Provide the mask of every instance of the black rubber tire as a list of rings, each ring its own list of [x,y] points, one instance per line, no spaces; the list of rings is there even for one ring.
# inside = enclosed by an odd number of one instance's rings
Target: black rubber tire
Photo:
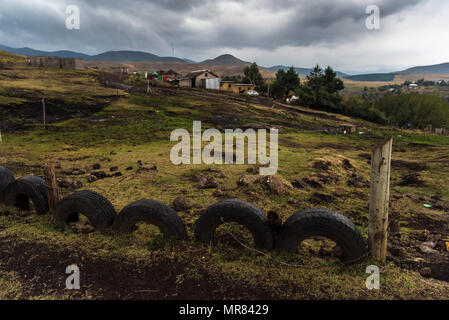
[[[74,193],[61,200],[57,205],[55,211],[55,221],[67,223],[79,221],[79,214],[84,215],[89,221],[92,226],[99,230],[104,230],[112,225],[116,216],[116,211],[111,202],[101,195],[93,191],[87,190],[83,190]]]
[[[277,250],[296,253],[301,242],[312,237],[321,236],[333,240],[342,250],[342,254],[341,261],[346,264],[352,264],[357,263],[365,259],[368,254],[366,243],[362,235],[355,225],[346,217],[336,212],[325,209],[308,209],[293,215],[285,222],[277,242]]]
[[[125,207],[117,216],[114,222],[113,229],[118,232],[131,233],[134,229],[135,225],[139,222],[144,222],[155,225],[159,228],[166,238],[172,238],[178,240],[184,240],[187,236],[185,224],[174,210],[168,206],[160,202],[153,200],[143,199],[134,202]]]
[[[272,250],[274,246],[274,238],[272,230],[269,225],[267,218],[261,210],[249,203],[239,200],[225,200],[212,205],[207,208],[196,222],[195,231],[195,237],[197,241],[209,244],[213,242],[216,229],[223,223],[230,222],[234,222],[240,224],[249,230],[253,236],[255,248],[261,250]]]
[[[9,184],[13,182],[15,180],[13,175],[10,170],[2,166],[0,166],[0,203],[3,203],[4,201],[4,191]]]
[[[40,215],[46,214],[49,210],[48,201],[48,195],[44,180],[42,178],[35,176],[27,176],[16,180],[8,185],[4,191],[4,201],[6,205],[13,206],[20,208],[23,210],[30,210],[29,201],[32,200],[36,213]]]

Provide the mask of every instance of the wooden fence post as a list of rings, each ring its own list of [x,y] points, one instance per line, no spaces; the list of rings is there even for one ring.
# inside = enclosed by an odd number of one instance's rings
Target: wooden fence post
[[[384,263],[386,260],[388,233],[388,217],[390,185],[390,173],[393,138],[391,137],[373,148],[371,162],[371,185],[369,211],[369,246],[372,259]]]
[[[43,124],[45,128],[46,126],[46,110],[45,101],[45,97],[42,98],[42,102],[43,118]]]
[[[49,209],[52,214],[54,214],[56,205],[59,201],[59,190],[55,173],[55,169],[53,164],[48,164],[44,166],[44,177],[48,193],[48,199]]]

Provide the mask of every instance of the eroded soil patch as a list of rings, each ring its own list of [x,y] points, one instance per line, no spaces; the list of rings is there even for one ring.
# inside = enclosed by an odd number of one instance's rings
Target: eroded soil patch
[[[110,258],[94,257],[79,248],[68,249],[50,245],[45,243],[24,241],[14,237],[0,237],[0,270],[4,272],[15,272],[24,285],[25,291],[21,293],[24,298],[50,295],[59,297],[70,294],[70,298],[79,299],[256,299],[267,299],[271,296],[262,289],[253,287],[246,283],[228,280],[220,275],[211,275],[205,270],[198,270],[198,277],[192,277],[189,272],[190,264],[162,257],[143,262],[130,261],[122,257]],[[65,287],[65,281],[68,276],[65,272],[67,266],[75,264],[80,268],[81,290],[68,291]]]

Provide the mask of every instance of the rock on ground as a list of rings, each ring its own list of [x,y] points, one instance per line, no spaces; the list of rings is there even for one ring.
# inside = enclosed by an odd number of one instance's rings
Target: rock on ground
[[[241,176],[237,182],[238,187],[239,186],[247,186],[255,183],[261,180],[262,178],[262,176],[258,175],[243,175],[242,178]]]
[[[200,176],[198,180],[198,188],[202,189],[206,189],[217,188],[219,184],[218,183],[215,179],[215,178],[208,176]]]
[[[175,211],[183,211],[188,210],[193,207],[190,200],[185,198],[181,196],[181,197],[176,198],[173,202],[173,207]]]
[[[274,175],[272,176],[268,176],[264,178],[264,181],[271,191],[273,193],[277,195],[284,195],[288,193],[293,187],[290,183],[279,176],[278,175]]]
[[[87,234],[92,232],[95,231],[95,227],[92,226],[89,222],[85,221],[80,221],[76,222],[73,222],[68,225],[77,233],[80,233]]]

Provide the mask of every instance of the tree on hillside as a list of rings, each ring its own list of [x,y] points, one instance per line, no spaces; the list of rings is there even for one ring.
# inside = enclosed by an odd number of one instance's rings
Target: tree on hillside
[[[371,102],[361,97],[344,97],[339,113],[353,117],[357,117],[368,121],[383,124],[387,124],[387,119],[384,113],[378,109],[374,108]]]
[[[337,78],[336,72],[330,67],[329,67],[324,70],[317,64],[307,77],[307,82],[301,86],[298,92],[301,104],[311,107],[332,111],[336,111],[340,110],[342,99],[339,94],[340,90],[344,89],[344,85],[341,79]]]
[[[392,95],[384,97],[378,100],[375,106],[378,110],[382,111],[386,116],[390,124],[400,126],[404,126],[410,121],[414,127],[423,128],[430,124],[436,127],[440,127],[449,126],[449,105],[445,100],[435,95],[422,95],[418,93],[409,93],[411,94]]]
[[[222,81],[231,81],[235,83],[242,83],[243,81],[241,76],[240,75],[238,76],[226,76],[222,78]]]
[[[256,90],[262,92],[266,92],[267,90],[267,86],[260,72],[258,65],[255,62],[249,66],[244,67],[244,74],[243,83],[245,83],[252,84],[256,86]]]
[[[292,66],[286,73],[283,69],[279,69],[276,74],[276,79],[270,87],[270,91],[272,96],[278,99],[283,99],[288,96],[289,92],[295,92],[299,89],[300,85],[300,80],[298,75]]]
[[[338,78],[336,72],[329,66],[325,69],[324,76],[324,84],[328,92],[332,94],[336,93],[339,91],[344,89],[344,85],[342,80]]]

